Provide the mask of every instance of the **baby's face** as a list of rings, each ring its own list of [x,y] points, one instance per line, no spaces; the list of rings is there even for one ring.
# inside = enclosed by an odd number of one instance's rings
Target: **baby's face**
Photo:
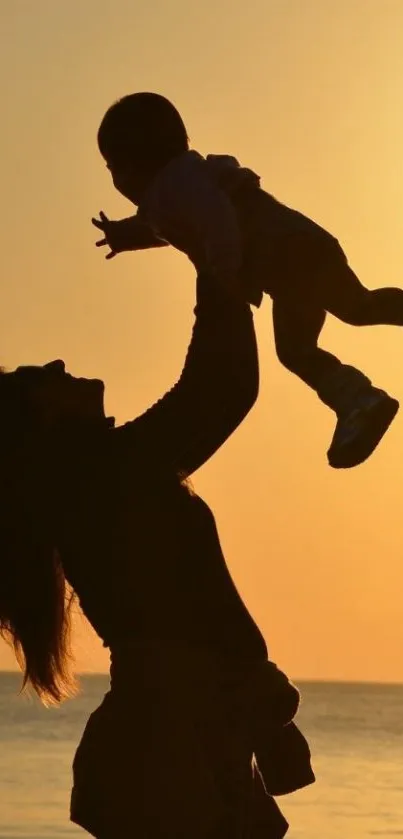
[[[150,178],[134,166],[129,164],[117,166],[112,164],[107,164],[109,170],[110,170],[114,186],[120,193],[135,205],[138,206],[148,185]]]

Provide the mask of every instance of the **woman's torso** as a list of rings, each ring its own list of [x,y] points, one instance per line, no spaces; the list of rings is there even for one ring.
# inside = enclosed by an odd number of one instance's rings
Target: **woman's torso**
[[[115,430],[110,432],[105,449],[91,458],[83,477],[70,476],[70,488],[60,523],[60,550],[67,577],[77,594],[85,614],[106,646],[115,646],[130,639],[142,641],[152,640],[179,641],[215,649],[226,655],[258,659],[267,656],[265,642],[239,595],[225,563],[213,515],[207,505],[174,476],[160,473],[150,465],[143,466],[133,458],[117,454],[112,441]]]

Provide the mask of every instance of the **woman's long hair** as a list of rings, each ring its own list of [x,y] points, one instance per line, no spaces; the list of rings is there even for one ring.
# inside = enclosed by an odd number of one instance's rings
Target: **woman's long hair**
[[[0,369],[0,635],[13,645],[17,660],[23,672],[23,688],[31,686],[44,704],[58,703],[75,692],[75,682],[71,672],[70,634],[72,594],[68,595],[67,585],[54,534],[51,499],[53,489],[47,464],[49,456],[27,400],[23,384],[18,381],[16,373],[6,373]]]

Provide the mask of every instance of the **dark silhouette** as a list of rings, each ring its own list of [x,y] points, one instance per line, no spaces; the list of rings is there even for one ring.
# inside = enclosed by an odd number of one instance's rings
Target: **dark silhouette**
[[[111,690],[90,718],[75,756],[71,818],[98,839],[128,839],[131,835],[153,839],[220,839],[241,836],[281,839],[288,827],[271,794],[281,795],[314,781],[307,743],[292,721],[299,703],[299,692],[268,658],[264,639],[238,594],[224,561],[212,511],[191,489],[186,480],[227,439],[252,407],[258,393],[258,363],[251,308],[206,275],[198,277],[195,325],[183,372],[176,386],[142,416],[117,428],[104,414],[102,381],[73,378],[59,359],[42,367],[22,367],[0,374],[2,440],[0,555],[0,631],[14,643],[28,682],[44,701],[57,701],[72,691],[66,630],[70,611],[64,599],[66,580],[79,600],[81,608],[111,654]]]
[[[170,244],[186,253],[199,271],[208,268],[221,281],[244,295],[249,302],[259,306],[264,291],[273,298],[273,321],[277,354],[282,363],[316,391],[322,401],[336,412],[337,425],[328,454],[329,465],[346,469],[362,462],[375,450],[400,406],[385,391],[375,387],[363,373],[318,347],[317,343],[328,312],[346,323],[358,326],[380,324],[403,325],[403,289],[385,288],[371,291],[364,287],[351,269],[337,240],[312,220],[283,204],[261,189],[259,176],[240,165],[235,158],[224,155],[208,155],[206,159],[189,148],[187,132],[179,113],[170,102],[158,94],[136,93],[122,98],[107,111],[99,129],[98,142],[117,189],[140,209],[135,216],[118,222],[109,220],[104,213],[92,221],[106,236],[96,245],[110,245],[109,259],[122,250],[133,250]]]

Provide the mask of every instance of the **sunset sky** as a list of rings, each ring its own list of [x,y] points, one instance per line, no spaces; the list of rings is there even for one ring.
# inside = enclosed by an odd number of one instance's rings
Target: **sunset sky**
[[[338,236],[354,269],[368,286],[403,284],[403,0],[255,0],[250,5],[231,0],[133,2],[127,0],[14,0],[1,6],[1,259],[0,362],[8,367],[63,358],[72,374],[102,377],[106,383],[106,409],[120,421],[135,417],[171,387],[180,373],[191,330],[195,283],[192,265],[174,250],[125,255],[107,263],[93,244],[96,237],[89,219],[101,209],[116,218],[130,214],[131,206],[115,193],[96,145],[96,129],[105,110],[118,96],[137,90],[157,90],[172,99],[183,115],[193,146],[203,153],[231,153],[261,175],[264,187],[285,202],[307,213]],[[403,504],[403,410],[371,460],[355,470],[338,473],[327,467],[326,453],[334,428],[334,417],[313,392],[280,366],[274,351],[269,298],[255,315],[261,359],[261,395],[249,417],[223,448],[195,477],[194,486],[215,511],[224,551],[234,579],[267,640],[271,657],[294,678],[403,680]],[[362,367],[372,379],[403,402],[403,332],[394,327],[355,329],[329,319],[321,342],[344,360]],[[77,622],[75,645],[79,669],[102,670],[109,664],[104,650],[82,622]],[[0,669],[14,666],[10,650],[0,640]]]

